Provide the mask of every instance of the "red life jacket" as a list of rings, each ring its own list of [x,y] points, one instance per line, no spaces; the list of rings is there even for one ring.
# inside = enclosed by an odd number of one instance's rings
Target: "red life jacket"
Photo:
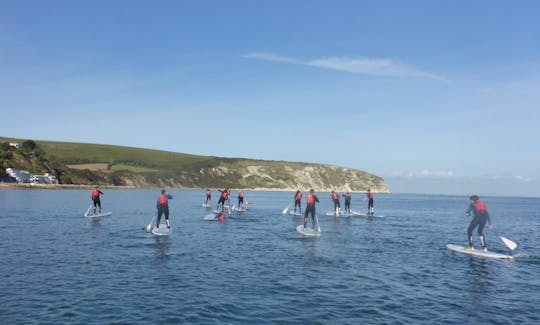
[[[477,200],[474,205],[474,211],[477,212],[487,212],[487,207],[485,203],[479,200]]]
[[[168,204],[168,200],[166,195],[160,195],[160,196],[158,200],[158,204],[160,205],[164,205]]]
[[[244,198],[244,196],[243,192],[240,192],[239,197],[240,198]]]
[[[224,191],[222,192],[221,193],[221,197],[223,198],[227,198],[227,193],[228,192]]]
[[[373,200],[374,199],[374,195],[373,192],[369,192],[368,195],[368,199]]]
[[[295,195],[295,200],[300,200],[302,198],[302,194],[300,193],[299,193]]]
[[[315,200],[314,195],[310,194],[309,194],[307,198],[307,204],[314,204],[315,202]]]
[[[339,200],[339,197],[337,193],[333,193],[335,194],[332,194],[332,198],[334,201]]]
[[[96,189],[94,190],[93,190],[92,194],[92,198],[96,198],[99,197],[100,193],[100,191]]]
[[[211,196],[211,191],[207,191],[206,194],[207,196]]]

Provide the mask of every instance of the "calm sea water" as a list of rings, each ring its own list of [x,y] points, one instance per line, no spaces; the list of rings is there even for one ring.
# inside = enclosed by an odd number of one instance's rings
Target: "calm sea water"
[[[328,193],[319,194],[321,201],[317,210],[323,233],[319,238],[304,238],[294,229],[303,219],[280,214],[290,202],[294,193],[246,192],[246,200],[254,202],[247,211],[223,222],[209,222],[202,219],[209,213],[201,207],[204,191],[170,190],[174,197],[170,204],[173,233],[167,238],[158,238],[144,231],[154,212],[158,190],[104,190],[103,210],[113,212],[112,216],[92,220],[82,216],[90,203],[90,191],[74,190],[0,190],[0,220],[3,227],[0,237],[1,264],[0,317],[3,324],[52,324],[67,323],[90,324],[167,324],[172,323],[319,324],[539,324],[540,318],[540,199],[524,198],[484,198],[490,209],[495,226],[509,238],[519,243],[516,259],[508,261],[487,259],[449,252],[445,247],[446,243],[465,244],[469,218],[462,213],[468,205],[467,196],[377,195],[375,201],[376,212],[386,218],[336,218],[323,215],[330,207]],[[503,252],[508,251],[498,237],[490,233],[487,240],[491,250]],[[360,210],[361,195],[353,195],[353,209]]]

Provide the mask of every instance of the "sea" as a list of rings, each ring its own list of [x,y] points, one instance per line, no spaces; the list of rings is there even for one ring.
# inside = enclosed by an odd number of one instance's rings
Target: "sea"
[[[320,237],[305,237],[295,230],[304,218],[281,213],[291,204],[294,193],[246,191],[247,211],[231,213],[223,222],[203,220],[213,212],[202,207],[206,191],[170,189],[170,218],[172,229],[170,236],[155,236],[144,229],[155,215],[159,189],[102,189],[103,212],[113,212],[110,216],[89,219],[83,216],[91,202],[89,190],[63,190],[1,189],[0,194],[0,253],[0,319],[3,324],[540,324],[540,198],[482,197],[490,211],[497,234],[486,229],[489,250],[515,255],[512,260],[497,260],[457,253],[446,249],[446,243],[466,245],[466,230],[471,219],[463,213],[468,205],[468,195],[452,196],[402,194],[375,194],[375,217],[338,217],[325,215],[331,210],[330,193],[320,193],[317,214],[322,231]],[[366,203],[362,194],[352,194],[352,210],[365,211]],[[519,246],[511,253],[500,239],[500,234],[516,242]],[[231,204],[235,203],[237,192],[233,191]],[[219,192],[215,191],[213,201],[214,206]],[[480,247],[475,233],[475,245]]]

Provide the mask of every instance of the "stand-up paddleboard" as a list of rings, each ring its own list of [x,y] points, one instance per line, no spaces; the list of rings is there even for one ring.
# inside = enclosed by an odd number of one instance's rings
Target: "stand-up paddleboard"
[[[202,206],[204,208],[211,208],[212,206],[212,204],[211,203],[205,204],[207,203],[203,203]]]
[[[218,219],[216,215],[206,215],[203,219],[207,221],[217,221]]]
[[[90,218],[94,218],[107,216],[112,215],[112,212],[99,213],[95,214],[92,213],[88,211],[84,214],[84,217]]]
[[[296,229],[298,232],[306,236],[320,236],[321,234],[321,232],[316,230],[317,229],[309,228],[304,228],[302,224],[298,226],[297,225]]]
[[[300,212],[289,211],[289,215],[298,216],[302,216],[302,213]]]
[[[328,216],[334,216],[339,217],[339,216],[343,214],[340,212],[337,213],[337,215],[335,211],[329,211],[325,213]]]
[[[246,207],[245,206],[239,207],[238,207],[235,205],[233,205],[231,209],[232,209],[232,211],[240,212],[244,212],[246,211]]]
[[[383,218],[386,216],[382,215],[372,215],[364,213],[353,211],[352,212],[350,215],[351,216],[365,217],[370,218]]]
[[[168,229],[166,225],[164,225],[157,228],[153,228],[151,233],[157,236],[166,236],[170,234],[171,230],[172,229]]]
[[[450,244],[446,244],[447,249],[457,252],[462,253],[489,258],[502,259],[512,259],[513,257],[512,255],[508,255],[489,251],[485,252],[480,249],[475,249],[473,250],[467,249],[463,246],[456,245]]]

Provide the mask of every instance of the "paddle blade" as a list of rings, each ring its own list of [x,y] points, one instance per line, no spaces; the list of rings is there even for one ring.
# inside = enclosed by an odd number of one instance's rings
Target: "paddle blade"
[[[500,237],[500,238],[506,246],[512,250],[516,249],[518,245],[514,242],[505,237],[501,236]]]
[[[282,214],[287,214],[287,212],[289,209],[291,205],[287,206],[282,212]]]

